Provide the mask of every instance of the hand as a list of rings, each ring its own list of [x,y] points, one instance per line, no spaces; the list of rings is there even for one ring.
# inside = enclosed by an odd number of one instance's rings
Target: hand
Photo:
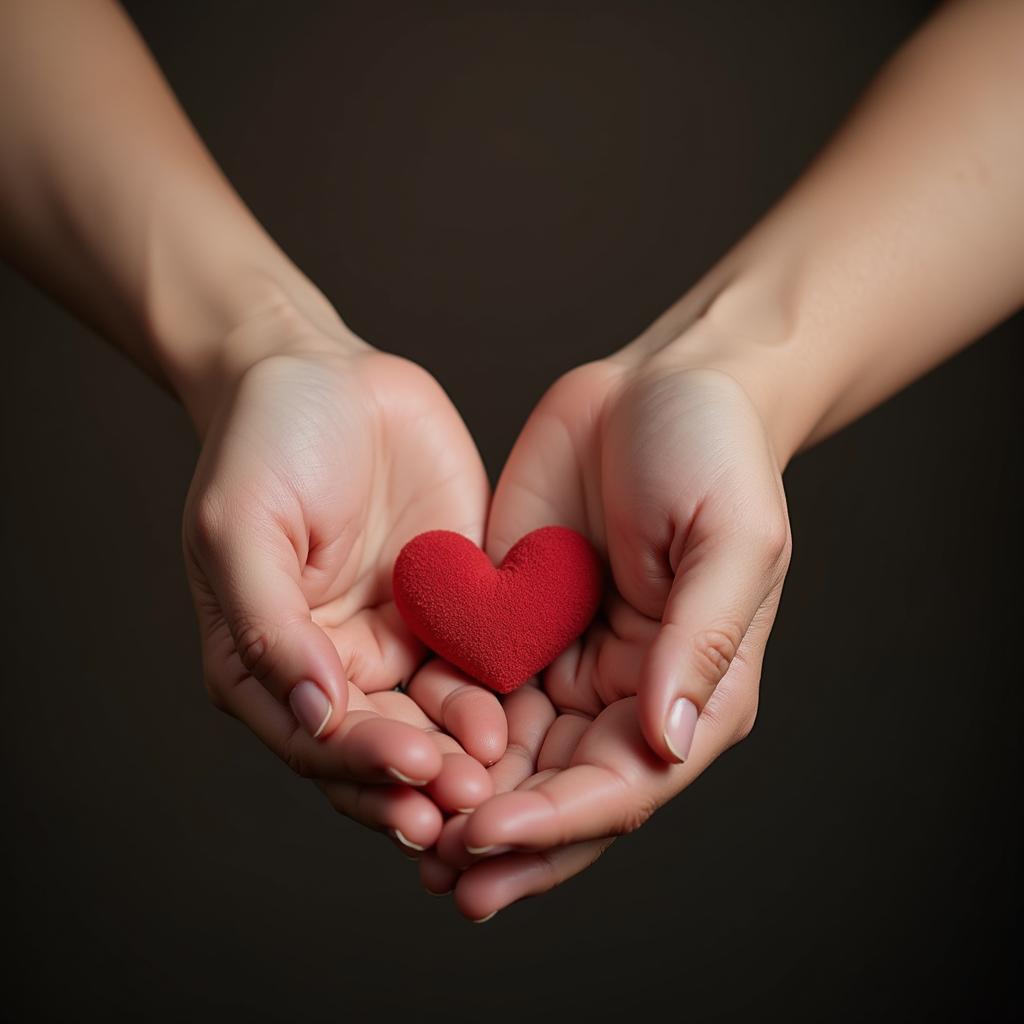
[[[423,860],[424,883],[431,887],[454,882],[457,869],[469,867],[457,882],[456,899],[466,915],[478,920],[524,895],[546,890],[593,862],[613,836],[635,829],[753,726],[764,649],[777,609],[791,546],[780,469],[759,414],[736,379],[720,371],[690,367],[666,350],[637,363],[623,356],[579,368],[555,384],[530,417],[499,480],[488,527],[487,550],[496,561],[520,535],[547,523],[567,524],[589,536],[610,562],[613,584],[601,619],[545,672],[541,685],[554,711],[530,774],[515,780],[515,787],[446,825],[436,856]],[[522,761],[522,746],[510,716],[510,747]],[[491,775],[508,777],[501,761]]]
[[[491,792],[483,767],[505,750],[505,721],[496,699],[476,688],[449,725],[463,743],[442,735],[408,696],[393,691],[421,662],[424,650],[405,628],[391,599],[391,568],[401,544],[423,530],[444,527],[481,541],[489,488],[477,451],[453,406],[430,374],[408,361],[375,351],[343,330],[332,337],[291,310],[275,309],[245,323],[231,340],[236,349],[266,353],[230,386],[213,412],[184,514],[184,545],[188,576],[199,620],[206,687],[214,704],[241,720],[299,774],[317,779],[338,808],[374,827],[387,828],[417,847],[433,844],[442,824],[440,809],[471,808]],[[434,679],[437,690],[448,692],[452,681]],[[409,787],[429,784],[430,797]]]

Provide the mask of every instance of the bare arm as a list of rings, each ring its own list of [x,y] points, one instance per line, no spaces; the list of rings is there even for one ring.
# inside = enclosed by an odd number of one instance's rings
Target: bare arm
[[[944,7],[887,65],[837,136],[777,206],[692,290],[626,349],[624,354],[727,369],[743,382],[769,425],[781,461],[845,425],[1012,313],[1024,300],[1024,4],[1018,0],[969,0]]]
[[[0,12],[0,252],[180,396],[199,424],[207,417],[215,389],[265,352],[248,337],[246,351],[232,350],[232,331],[270,307],[292,305],[322,330],[342,341],[347,333],[329,304],[276,246],[224,178],[186,118],[129,19],[112,0],[6,0]]]
[[[616,835],[634,829],[751,729],[758,711],[760,671],[790,559],[790,530],[780,470],[796,451],[835,431],[1012,312],[1024,298],[1024,5],[1017,0],[977,0],[944,8],[896,55],[832,143],[785,197],[697,286],[623,351],[569,372],[547,393],[519,437],[496,489],[488,526],[488,548],[498,556],[518,535],[553,518],[586,531],[607,552],[615,585],[605,619],[547,671],[542,685],[554,722],[534,756],[535,776],[486,802],[464,823],[454,819],[422,862],[425,885],[454,890],[465,916],[481,920],[518,898],[548,889],[587,867]],[[855,702],[850,714],[871,714]]]
[[[206,687],[214,703],[243,722],[298,773],[315,778],[336,808],[419,849],[433,842],[443,822],[437,803],[470,806],[490,791],[485,771],[393,686],[411,675],[423,653],[390,604],[390,573],[398,547],[412,534],[447,525],[481,537],[488,495],[486,474],[464,425],[438,385],[420,368],[371,348],[348,331],[329,303],[282,253],[225,180],[189,123],[129,20],[111,0],[3,0],[0,17],[0,251],[180,397],[203,436],[203,449],[185,508],[183,535],[186,570],[199,621]],[[493,760],[504,748],[504,715],[496,701],[481,694],[458,726],[476,757]],[[434,674],[433,685],[447,694],[460,684]]]

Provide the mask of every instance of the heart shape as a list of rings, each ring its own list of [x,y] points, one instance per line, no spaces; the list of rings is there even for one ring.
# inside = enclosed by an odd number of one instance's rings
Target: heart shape
[[[551,663],[587,627],[597,610],[601,595],[601,564],[592,544],[579,533],[566,527],[548,526],[529,532],[513,545],[496,568],[482,549],[461,534],[444,530],[429,531],[413,538],[401,549],[394,566],[393,589],[396,606],[412,633],[428,647],[478,681],[500,693],[509,693]]]

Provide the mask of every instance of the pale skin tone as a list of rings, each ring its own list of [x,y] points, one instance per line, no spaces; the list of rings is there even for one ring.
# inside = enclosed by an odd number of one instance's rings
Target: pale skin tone
[[[548,890],[590,865],[617,835],[633,830],[750,730],[756,713],[761,666],[787,568],[791,544],[781,473],[793,455],[841,427],[1021,307],[1024,292],[1024,3],[982,1],[943,8],[885,68],[840,133],[778,205],[675,306],[622,351],[572,372],[553,386],[529,419],[496,486],[485,547],[497,559],[525,530],[556,520],[586,532],[610,560],[615,585],[604,615],[582,640],[548,669],[530,703],[537,721],[547,722],[541,739],[522,706],[508,715],[515,756],[490,769],[498,793],[475,811],[449,820],[436,850],[420,859],[423,884],[432,891],[451,890],[466,917],[482,920],[519,898]],[[692,732],[669,712],[681,696],[701,710]],[[523,748],[533,754],[532,772],[524,767]]]
[[[897,54],[832,143],[776,207],[681,300],[621,351],[572,372],[554,385],[525,424],[491,500],[479,458],[455,410],[427,372],[360,341],[251,217],[200,144],[124,16],[108,2],[12,2],[0,12],[0,235],[5,253],[181,398],[204,442],[183,525],[186,565],[200,623],[207,686],[215,703],[236,716],[295,769],[317,781],[340,811],[428,852],[419,859],[425,888],[453,892],[460,911],[475,921],[572,877],[694,779],[754,724],[764,649],[780,600],[791,545],[781,473],[793,455],[856,417],[1020,307],[1024,289],[1024,3],[984,0],[945,7]],[[401,543],[426,528],[454,528],[481,542],[496,561],[526,531],[553,522],[587,533],[609,562],[613,584],[595,625],[538,679],[501,702],[438,661],[428,663],[395,614],[387,579]],[[391,689],[415,673],[406,694]]]
[[[189,125],[127,17],[107,0],[15,0],[0,7],[0,236],[6,254],[181,399],[203,443],[182,526],[186,569],[199,620],[206,686],[214,703],[239,719],[296,771],[317,781],[337,809],[416,848],[435,843],[446,812],[474,807],[492,791],[485,767],[505,751],[506,719],[495,697],[466,682],[425,675],[420,706],[394,688],[418,668],[425,653],[396,615],[390,592],[390,569],[402,543],[423,530],[445,527],[482,541],[490,490],[478,453],[454,407],[426,370],[376,350],[352,334],[326,300],[274,244],[231,189]]]

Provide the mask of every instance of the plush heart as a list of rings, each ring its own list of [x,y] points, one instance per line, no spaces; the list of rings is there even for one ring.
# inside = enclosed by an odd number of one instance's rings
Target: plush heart
[[[501,693],[509,693],[552,662],[587,626],[596,612],[601,597],[601,566],[594,548],[582,535],[566,527],[549,526],[530,532],[513,545],[497,568],[482,550],[463,535],[441,529],[420,534],[404,545],[394,565],[393,590],[397,607],[408,627],[424,644],[480,682]]]

